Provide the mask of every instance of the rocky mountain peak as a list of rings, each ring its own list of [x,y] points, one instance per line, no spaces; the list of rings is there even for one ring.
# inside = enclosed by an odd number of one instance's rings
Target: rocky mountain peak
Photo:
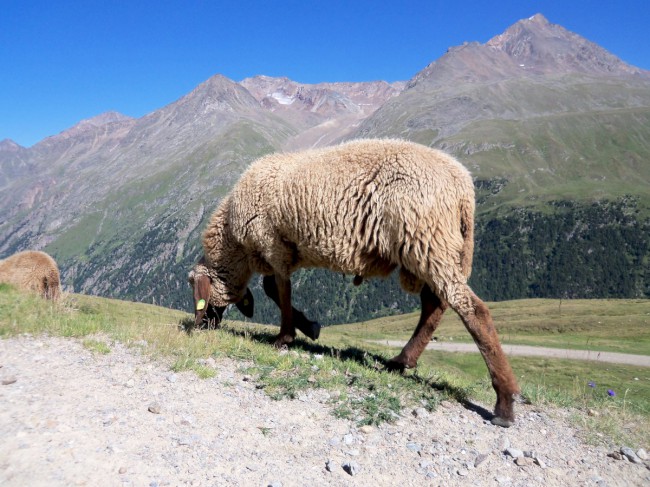
[[[7,138],[0,141],[0,152],[14,153],[24,149],[25,148],[21,146],[12,140]]]
[[[559,25],[550,23],[542,14],[537,14],[529,18],[518,21],[503,33],[494,37],[485,44],[486,47],[507,54],[517,65],[535,73],[570,72],[576,72],[596,74],[609,74],[617,76],[635,74],[641,74],[643,70],[627,64],[603,48],[572,32]]]
[[[507,29],[484,44],[469,42],[449,49],[445,55],[429,65],[408,82],[407,89],[422,83],[447,84],[455,82],[482,82],[500,79],[542,75],[558,75],[572,73],[577,73],[600,76],[623,77],[636,76],[650,79],[650,72],[638,68],[628,64],[598,45],[570,31],[559,25],[550,23],[542,14],[537,14],[529,18],[518,21]]]
[[[259,108],[259,104],[251,94],[239,84],[221,75],[215,75],[204,82],[200,84],[187,95],[178,100],[174,105],[185,108],[190,107],[198,113],[204,113],[224,111],[229,112],[244,108]]]

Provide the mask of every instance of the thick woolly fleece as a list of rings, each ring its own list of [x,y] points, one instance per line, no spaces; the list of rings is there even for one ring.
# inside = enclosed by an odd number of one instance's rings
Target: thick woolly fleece
[[[59,297],[61,292],[60,283],[60,276],[58,266],[52,257],[45,253],[40,251],[24,251],[13,255],[3,260],[0,260],[0,282],[12,284],[23,290],[35,292],[45,298],[55,300]]]
[[[300,267],[320,267],[363,277],[386,276],[399,266],[402,285],[407,291],[417,293],[425,282],[445,297],[456,292],[454,282],[465,283],[470,272],[473,252],[474,189],[470,174],[458,161],[443,152],[410,142],[397,140],[359,140],[335,147],[288,154],[274,154],[262,158],[252,164],[214,214],[204,234],[203,244],[207,261],[213,264],[213,299],[218,306],[240,298],[253,272],[288,276]]]

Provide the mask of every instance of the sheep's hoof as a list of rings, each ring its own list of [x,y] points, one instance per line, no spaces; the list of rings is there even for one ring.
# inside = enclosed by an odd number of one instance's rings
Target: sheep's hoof
[[[290,336],[280,336],[276,339],[274,343],[274,347],[279,350],[286,349],[288,348],[288,344],[292,342],[293,342],[294,338]]]
[[[394,372],[403,372],[408,369],[414,369],[418,364],[417,359],[416,361],[412,361],[404,357],[403,352],[388,361],[386,367],[389,371]]]
[[[412,368],[407,364],[403,362],[394,359],[390,359],[386,365],[386,369],[390,372],[398,372],[402,373],[406,370]]]
[[[321,328],[320,324],[317,322],[311,322],[306,329],[307,333],[305,333],[306,336],[314,341],[318,339],[320,334]]]
[[[491,419],[491,423],[497,426],[508,428],[514,425],[514,420],[510,420],[497,416],[496,416]]]

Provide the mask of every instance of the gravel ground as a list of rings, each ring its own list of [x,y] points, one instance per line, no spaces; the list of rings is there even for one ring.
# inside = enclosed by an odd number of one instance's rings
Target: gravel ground
[[[319,389],[306,392],[296,400],[272,401],[251,380],[237,371],[241,364],[227,359],[211,362],[218,374],[212,379],[199,379],[192,372],[174,374],[166,364],[139,353],[137,349],[114,344],[110,355],[91,354],[77,340],[45,337],[21,337],[0,340],[0,484],[11,486],[91,485],[96,486],[284,486],[370,485],[583,486],[650,486],[650,467],[644,451],[628,452],[630,459],[618,453],[622,445],[596,447],[583,444],[564,410],[542,410],[532,406],[518,406],[518,423],[508,430],[493,426],[477,412],[447,401],[433,414],[421,409],[404,411],[397,423],[358,428],[352,421],[334,419],[327,403],[330,394]]]

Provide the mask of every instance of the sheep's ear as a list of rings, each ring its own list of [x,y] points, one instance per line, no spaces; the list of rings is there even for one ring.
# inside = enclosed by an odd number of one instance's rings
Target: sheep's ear
[[[194,277],[193,294],[194,300],[195,322],[196,325],[200,325],[209,305],[209,301],[211,288],[210,278],[205,275],[199,275]]]
[[[238,302],[236,304],[237,307],[243,315],[249,318],[253,317],[254,309],[254,301],[253,296],[249,288],[247,288],[244,297]]]

